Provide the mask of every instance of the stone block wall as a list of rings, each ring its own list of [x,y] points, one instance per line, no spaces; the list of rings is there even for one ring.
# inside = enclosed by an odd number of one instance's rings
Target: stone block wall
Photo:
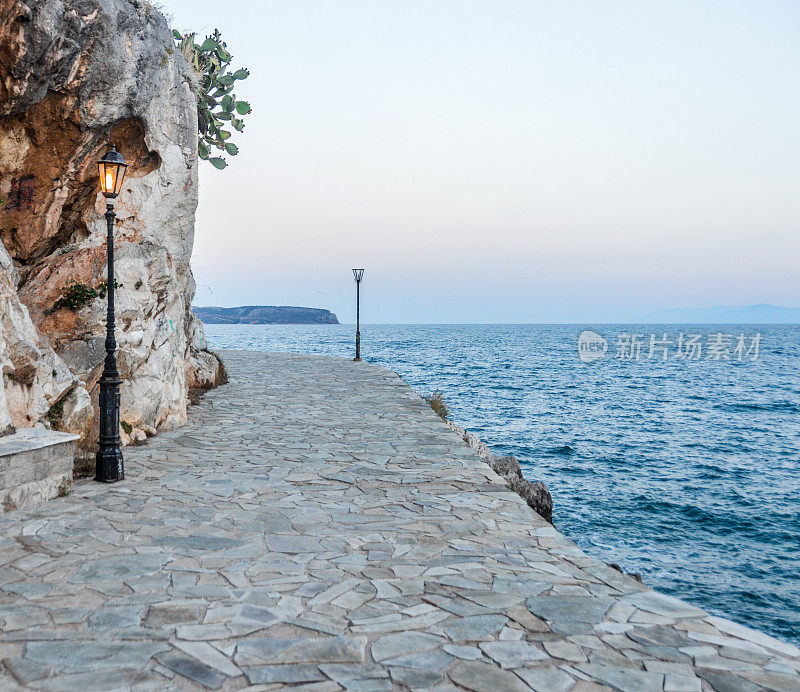
[[[43,429],[24,429],[14,434],[0,438],[0,503],[5,511],[11,510],[68,493],[72,488],[74,447],[79,435]]]

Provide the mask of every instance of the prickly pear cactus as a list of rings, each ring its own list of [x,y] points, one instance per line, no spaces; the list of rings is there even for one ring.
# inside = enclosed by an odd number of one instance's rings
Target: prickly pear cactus
[[[233,91],[236,82],[248,78],[249,70],[242,68],[230,72],[231,55],[218,30],[198,45],[195,33],[183,34],[173,31],[177,47],[193,68],[198,78],[194,85],[198,110],[198,154],[201,159],[207,160],[219,170],[226,168],[227,162],[222,156],[212,156],[212,150],[217,149],[234,157],[239,151],[237,145],[231,142],[232,130],[240,132],[245,128],[243,118],[253,110],[248,102],[237,99]]]

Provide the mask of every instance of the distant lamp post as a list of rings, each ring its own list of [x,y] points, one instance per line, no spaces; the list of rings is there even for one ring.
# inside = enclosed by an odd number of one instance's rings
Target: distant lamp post
[[[355,356],[354,361],[361,362],[360,351],[360,284],[363,278],[364,268],[359,269],[352,269],[356,284],[357,321],[355,348]]]
[[[115,281],[114,268],[114,200],[120,193],[127,166],[123,157],[113,145],[98,163],[101,189],[106,199],[107,243],[107,314],[105,348],[106,352],[104,367],[99,383],[100,430],[98,451],[96,457],[96,469],[95,480],[102,482],[116,482],[124,479],[124,468],[119,431],[120,387],[121,382],[115,355],[116,350],[114,300]]]

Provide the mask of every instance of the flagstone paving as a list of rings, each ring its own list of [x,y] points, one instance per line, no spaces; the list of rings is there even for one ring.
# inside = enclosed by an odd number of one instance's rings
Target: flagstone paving
[[[70,496],[0,516],[0,689],[27,687],[44,690],[293,688],[316,691],[418,689],[581,691],[585,690],[800,690],[800,649],[653,591],[588,556],[531,511],[397,376],[383,368],[338,359],[280,354],[225,352],[231,383],[206,395],[192,411],[189,425],[125,450],[127,481],[114,485],[79,482]]]

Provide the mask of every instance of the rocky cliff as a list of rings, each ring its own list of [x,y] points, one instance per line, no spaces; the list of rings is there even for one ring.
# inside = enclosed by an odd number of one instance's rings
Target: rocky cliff
[[[190,268],[197,194],[197,119],[192,70],[174,47],[170,30],[163,16],[148,3],[135,0],[0,0],[0,221],[0,299],[4,308],[0,332],[0,357],[5,391],[0,400],[0,425],[31,426],[49,411],[56,424],[94,440],[92,408],[96,408],[96,385],[102,368],[105,300],[97,299],[75,310],[54,307],[64,287],[73,282],[97,288],[105,274],[105,226],[96,162],[112,141],[131,165],[117,207],[116,245],[118,356],[122,376],[121,417],[125,429],[136,438],[185,423],[189,387],[212,386],[218,379],[219,363],[206,349],[201,325],[190,310],[195,285]]]

